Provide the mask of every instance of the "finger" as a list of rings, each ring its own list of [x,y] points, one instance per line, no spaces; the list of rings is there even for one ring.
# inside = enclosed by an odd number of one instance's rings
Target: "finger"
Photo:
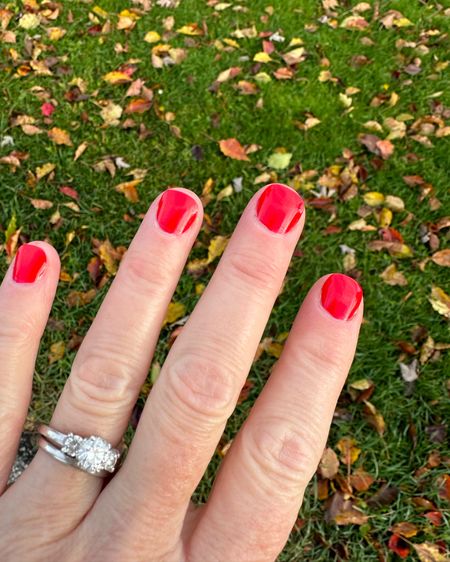
[[[46,325],[58,282],[60,266],[58,254],[55,249],[45,242],[34,242],[21,246],[7,272],[0,289],[0,468],[0,494],[5,487],[17,449],[18,443],[25,419],[30,399],[34,366],[42,334]]]
[[[334,274],[318,281],[308,294],[296,319],[284,350],[267,383],[226,457],[189,548],[193,559],[212,560],[216,552],[227,551],[226,560],[251,560],[262,562],[275,560],[285,543],[297,516],[306,486],[316,470],[325,446],[336,403],[353,359],[362,317],[362,290],[355,281],[341,274]]]
[[[302,198],[287,186],[275,184],[260,191],[249,203],[212,279],[171,350],[148,400],[125,464],[110,486],[111,493],[99,499],[100,506],[106,513],[128,504],[127,527],[123,529],[125,544],[143,536],[156,552],[168,545],[160,543],[161,537],[177,539],[189,501],[213,453],[245,381],[269,315],[280,288],[304,222]]]
[[[151,206],[123,259],[116,277],[75,358],[70,375],[55,411],[50,426],[64,433],[72,432],[83,436],[98,435],[117,446],[121,440],[140,389],[147,376],[152,356],[167,309],[187,257],[202,222],[201,202],[196,195],[188,190],[178,188],[165,191]],[[51,474],[51,493],[56,505],[64,506],[73,501],[72,518],[83,516],[99,492],[103,483],[100,479],[58,462],[41,449],[24,477],[40,498],[47,500],[49,481],[47,475]],[[65,494],[57,495],[62,489]],[[70,477],[70,487],[66,486]]]

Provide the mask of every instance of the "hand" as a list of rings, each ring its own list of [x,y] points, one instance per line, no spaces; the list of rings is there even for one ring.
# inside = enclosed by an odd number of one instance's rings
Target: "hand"
[[[316,281],[300,308],[282,355],[223,462],[207,504],[197,509],[189,501],[208,464],[237,401],[304,224],[303,201],[295,191],[276,183],[259,191],[250,201],[207,288],[171,349],[150,394],[125,462],[105,487],[103,479],[61,463],[41,448],[29,467],[13,486],[5,488],[29,404],[35,359],[59,278],[58,253],[46,242],[33,242],[20,248],[0,287],[0,550],[2,562],[115,561],[213,562],[274,561],[283,547],[296,518],[308,482],[314,474],[325,445],[335,406],[353,358],[362,316],[362,292],[356,281],[338,273]],[[151,205],[80,348],[49,426],[62,432],[100,436],[117,446],[122,438],[141,387],[146,378],[163,319],[190,250],[202,223],[201,203],[195,194],[179,187],[162,193]]]

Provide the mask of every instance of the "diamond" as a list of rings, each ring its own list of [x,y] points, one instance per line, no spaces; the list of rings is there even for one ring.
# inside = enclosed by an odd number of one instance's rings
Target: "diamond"
[[[83,438],[79,436],[72,433],[69,433],[64,441],[63,447],[61,448],[62,452],[72,457],[76,457],[79,447],[83,440]]]
[[[100,437],[96,436],[92,436],[88,438],[82,439],[76,450],[76,458],[78,462],[78,466],[89,473],[94,474],[106,470],[110,472],[114,471],[115,465],[120,455],[118,451],[112,448],[110,444]]]

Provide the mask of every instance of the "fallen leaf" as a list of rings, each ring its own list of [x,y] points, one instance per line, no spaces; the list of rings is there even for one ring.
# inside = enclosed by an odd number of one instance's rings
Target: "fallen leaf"
[[[286,169],[289,165],[292,158],[292,153],[282,152],[276,152],[271,154],[268,160],[268,166],[273,169],[277,170],[281,170]]]
[[[69,186],[61,186],[59,189],[60,192],[76,200],[78,200],[79,199],[79,195],[77,191]]]
[[[410,383],[418,379],[418,371],[417,373],[418,366],[418,362],[416,358],[408,365],[400,362],[399,364],[402,378],[405,382]]]
[[[163,322],[163,327],[167,324],[171,324],[173,323],[185,315],[186,311],[186,307],[183,303],[171,302],[168,307],[167,313],[165,318]]]
[[[19,20],[18,24],[21,28],[26,30],[30,30],[34,29],[40,25],[40,19],[37,14],[29,13],[25,13]]]
[[[445,317],[450,319],[450,296],[444,292],[441,288],[437,286],[433,286],[429,300],[434,310]]]
[[[90,303],[95,297],[97,293],[96,289],[91,289],[86,292],[76,291],[71,291],[67,297],[67,303],[70,308],[83,306]]]
[[[380,275],[386,284],[393,286],[407,286],[408,282],[403,273],[397,270],[397,266],[393,263],[386,268]]]
[[[337,455],[332,448],[326,448],[322,456],[319,466],[319,471],[322,477],[326,479],[333,479],[338,472],[339,466],[339,460]]]
[[[365,524],[368,520],[368,516],[355,507],[353,500],[345,499],[344,495],[340,492],[336,492],[331,499],[325,514],[325,520],[328,522],[334,521],[337,525],[348,525],[352,524],[361,525]]]
[[[64,341],[59,341],[55,343],[53,343],[50,347],[50,351],[48,354],[48,358],[49,364],[51,364],[55,362],[60,360],[64,356],[65,350],[65,345]]]
[[[352,465],[358,458],[362,450],[356,447],[356,442],[353,438],[347,437],[343,437],[337,442],[337,447],[341,453],[341,461],[347,465]]]
[[[396,534],[392,534],[388,542],[388,548],[393,552],[403,559],[407,558],[410,552],[410,548],[407,542],[404,541],[400,535]]]
[[[226,156],[236,160],[249,161],[249,159],[243,147],[236,138],[231,138],[229,139],[219,141],[220,151]]]
[[[102,109],[101,108],[100,114],[106,125],[111,126],[118,126],[121,115],[122,117],[123,110],[121,106],[109,100],[106,103]]]
[[[66,131],[57,127],[53,127],[48,133],[49,138],[58,145],[73,146],[69,133]]]
[[[406,538],[411,538],[417,535],[420,529],[415,524],[408,522],[403,522],[397,523],[390,528],[391,532]]]
[[[369,192],[365,194],[364,194],[363,198],[365,203],[371,207],[376,207],[382,205],[384,202],[385,198],[383,194],[379,192]]]
[[[108,273],[115,277],[118,269],[117,260],[118,262],[118,257],[117,253],[108,238],[100,244],[97,249],[98,251],[98,255],[102,263],[105,267]]]
[[[446,500],[450,503],[450,475],[448,474],[444,474],[438,478],[438,481],[439,495],[441,498]]]
[[[433,254],[431,258],[432,261],[439,266],[450,267],[450,249],[443,249],[445,250],[438,251]]]
[[[364,492],[368,490],[373,483],[375,478],[371,475],[361,468],[357,468],[352,475],[351,473],[349,478],[351,486],[359,492]]]
[[[369,424],[372,425],[380,436],[384,435],[385,429],[385,422],[383,417],[378,411],[372,403],[365,401],[364,410],[365,416]]]
[[[203,30],[201,29],[197,23],[191,23],[185,25],[178,29],[177,28],[177,33],[179,33],[191,36],[199,36],[204,34]]]
[[[139,196],[136,187],[138,185],[142,182],[142,179],[137,179],[128,182],[124,182],[119,184],[114,187],[116,191],[125,195],[125,198],[131,202],[135,203],[139,201]]]
[[[399,493],[399,489],[397,487],[386,484],[384,484],[376,493],[367,500],[367,504],[371,507],[378,507],[382,506],[389,505],[395,501]]]
[[[439,548],[435,545],[428,542],[420,544],[412,544],[413,547],[421,562],[450,562],[450,558],[440,552]]]
[[[221,83],[225,82],[233,78],[238,75],[241,71],[241,67],[231,67],[221,72],[216,79],[216,82]]]
[[[213,238],[210,242],[208,249],[208,256],[207,260],[208,264],[213,262],[216,258],[222,255],[227,245],[229,240],[227,237],[219,235]]]
[[[51,208],[53,206],[53,202],[48,200],[40,199],[30,199],[30,202],[36,210],[37,209],[43,210]]]
[[[42,104],[41,108],[41,112],[45,117],[49,117],[52,115],[56,108],[55,107],[52,103],[48,102],[46,102]]]
[[[430,521],[432,525],[437,526],[441,526],[443,521],[443,517],[442,512],[438,511],[431,511],[424,514],[424,516]]]
[[[144,38],[144,41],[150,43],[157,43],[161,38],[160,34],[158,32],[154,31],[151,31],[147,32]]]

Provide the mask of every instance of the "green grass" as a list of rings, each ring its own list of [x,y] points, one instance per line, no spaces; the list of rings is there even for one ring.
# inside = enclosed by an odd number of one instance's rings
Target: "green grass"
[[[421,240],[420,227],[450,214],[450,197],[447,171],[450,165],[448,138],[432,138],[433,148],[426,147],[407,136],[393,141],[396,151],[380,170],[371,164],[372,156],[358,143],[358,134],[368,132],[363,123],[411,113],[414,119],[433,114],[432,100],[450,106],[449,69],[434,70],[437,62],[448,60],[450,21],[436,3],[405,0],[378,2],[381,15],[395,8],[415,24],[401,29],[385,29],[369,10],[367,31],[338,30],[317,22],[323,11],[319,1],[272,0],[274,13],[265,24],[259,20],[268,4],[260,0],[243,1],[246,12],[216,12],[203,1],[184,0],[175,11],[156,7],[141,18],[129,34],[114,29],[107,35],[90,35],[88,15],[93,4],[67,2],[56,24],[68,30],[62,40],[51,44],[42,27],[30,34],[42,33],[42,43],[52,46],[48,55],[65,56],[63,74],[17,77],[7,49],[13,46],[25,60],[24,33],[14,19],[8,28],[17,30],[17,45],[1,45],[0,73],[3,102],[0,108],[0,136],[13,135],[16,149],[30,154],[17,172],[2,164],[0,186],[0,227],[4,232],[13,214],[22,228],[21,241],[47,239],[60,253],[65,272],[79,275],[73,283],[61,282],[51,315],[61,328],[46,331],[37,362],[30,418],[48,420],[68,373],[75,352],[67,352],[61,360],[49,365],[47,356],[50,344],[87,331],[107,287],[87,306],[69,309],[65,301],[70,290],[86,291],[94,286],[85,268],[92,254],[91,238],[110,239],[114,246],[128,245],[139,224],[138,213],[144,213],[152,199],[169,185],[183,185],[200,194],[207,178],[214,178],[216,194],[236,177],[243,176],[244,191],[208,205],[205,211],[218,221],[218,234],[230,235],[243,209],[257,187],[253,179],[267,169],[267,157],[279,146],[293,153],[292,163],[321,174],[341,157],[343,149],[351,149],[357,163],[365,166],[369,175],[356,196],[347,202],[336,199],[339,234],[323,235],[330,215],[309,206],[306,230],[298,246],[304,257],[293,257],[284,292],[279,296],[265,334],[274,337],[288,330],[304,295],[319,276],[343,269],[340,243],[356,249],[356,272],[365,292],[365,321],[349,381],[370,377],[376,385],[371,400],[386,420],[386,432],[382,438],[365,422],[360,404],[351,403],[345,390],[339,404],[349,412],[349,420],[334,422],[328,444],[333,447],[342,436],[353,436],[362,452],[355,466],[362,466],[377,479],[369,491],[357,495],[359,504],[370,516],[368,527],[342,526],[324,523],[324,502],[317,499],[316,481],[310,485],[300,515],[307,522],[301,531],[293,533],[280,561],[342,560],[344,546],[351,561],[378,561],[375,540],[386,553],[390,525],[404,520],[419,524],[421,532],[412,542],[450,541],[448,503],[439,497],[435,479],[446,471],[444,462],[418,478],[414,472],[425,464],[432,449],[448,459],[450,449],[444,444],[431,443],[425,427],[447,422],[449,410],[449,370],[448,352],[422,366],[413,394],[406,396],[398,365],[401,353],[395,342],[411,339],[411,329],[423,325],[436,342],[449,342],[448,322],[428,303],[432,284],[448,290],[448,269],[429,262],[422,272],[418,264],[433,252]],[[300,64],[293,80],[260,84],[259,96],[241,96],[232,86],[240,79],[253,81],[252,58],[261,48],[261,39],[239,39],[240,49],[218,53],[213,41],[231,37],[232,30],[253,25],[260,31],[281,31],[287,43],[275,45],[284,53],[291,38],[301,37],[309,57]],[[155,91],[155,104],[175,113],[181,137],[173,136],[168,125],[153,111],[131,117],[145,125],[152,135],[140,141],[137,129],[103,128],[97,101],[110,99],[124,107],[126,86],[109,86],[101,77],[133,58],[139,60],[134,78],[142,78]],[[364,191],[378,191],[403,198],[407,211],[395,213],[392,224],[414,250],[414,258],[402,260],[368,250],[368,242],[378,238],[376,232],[348,231],[347,226],[358,217]],[[185,46],[185,37],[175,33],[171,45],[187,48],[187,58],[181,64],[159,70],[150,66],[150,46],[142,40],[147,30],[161,30],[163,17],[174,14],[176,30],[185,23],[206,21],[209,35],[195,39],[195,46]],[[132,167],[150,170],[139,188],[140,202],[130,203],[112,187],[127,179],[125,170],[118,170],[115,178],[94,171],[92,165],[105,155],[122,156]],[[274,359],[264,354],[249,374],[254,384],[249,398],[237,408],[226,429],[225,442],[235,435],[268,375]],[[12,115],[33,115],[43,130],[55,125],[70,132],[74,147],[57,146],[44,135],[28,136],[9,125]],[[258,143],[262,147],[247,164],[225,158],[218,149],[218,140],[236,136],[242,144]],[[429,498],[442,510],[445,524],[437,528],[427,523],[410,499],[418,495]],[[396,502],[383,508],[367,508],[365,502],[384,481],[400,488]],[[427,198],[419,201],[419,188],[405,185],[402,176],[418,174],[431,184],[442,207],[432,211]],[[44,88],[59,104],[49,127],[41,121],[40,102],[31,88]],[[196,303],[195,280],[185,272],[174,297],[191,311]],[[63,99],[72,79],[82,77],[90,94],[98,90],[98,96],[72,104]],[[407,287],[389,286],[378,275],[394,260],[409,281]],[[41,180],[34,188],[27,185],[27,173],[48,162],[56,163],[55,178]],[[232,66],[242,66],[242,74],[213,93],[207,90],[220,72]],[[440,32],[427,40],[428,54],[411,48],[397,49],[396,40],[416,41],[430,28]],[[79,214],[62,205],[70,200],[57,191],[60,185],[70,185],[80,191]],[[197,499],[206,500],[220,458],[216,454],[197,492]],[[358,87],[353,112],[346,114],[337,96],[348,87]],[[394,91],[401,97],[394,107],[369,105],[375,95]],[[303,119],[306,111],[321,119],[321,124],[305,133],[294,126],[293,121]],[[422,70],[417,76],[393,75],[416,56],[422,60]],[[319,83],[320,60],[327,56],[332,74],[339,82]],[[162,361],[167,353],[171,327],[163,330],[154,360]],[[103,0],[97,3],[112,15],[127,7],[127,3]],[[49,199],[55,203],[51,210],[35,210],[29,198]],[[372,63],[357,69],[348,64],[353,55],[366,55]],[[74,148],[86,140],[90,146],[78,162],[73,162]],[[358,2],[350,1],[337,10],[339,23]],[[57,230],[48,221],[57,207],[64,219]],[[196,162],[190,151],[194,145],[201,145],[205,158]],[[440,250],[448,246],[448,229],[439,232]],[[290,184],[296,172],[282,171],[277,178]],[[415,448],[407,430],[412,422],[417,430],[417,444]],[[128,53],[115,54],[115,43],[128,44]],[[0,274],[7,269],[6,253],[0,254]],[[260,69],[271,74],[280,64],[272,63]],[[305,30],[305,23],[319,25],[314,33]],[[360,37],[371,37],[374,45],[362,45]],[[211,235],[202,231],[200,241],[207,245]],[[75,232],[74,240],[66,248],[66,234]],[[265,101],[262,110],[254,107],[259,97]],[[0,148],[0,158],[11,151],[10,147]],[[135,217],[131,223],[123,220],[125,212]],[[303,192],[307,202],[315,195]],[[210,272],[198,281],[207,283]],[[413,219],[402,225],[409,212]],[[74,21],[67,22],[69,8]],[[376,225],[373,215],[366,220]],[[194,256],[205,251],[194,249]]]

